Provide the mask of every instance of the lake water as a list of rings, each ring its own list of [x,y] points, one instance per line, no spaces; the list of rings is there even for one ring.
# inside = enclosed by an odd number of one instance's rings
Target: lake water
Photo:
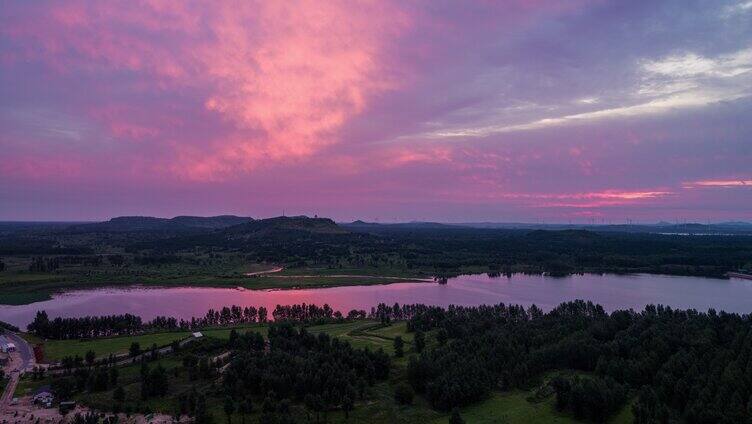
[[[189,319],[194,316],[203,316],[208,309],[232,305],[249,306],[264,306],[271,311],[278,304],[327,303],[334,309],[346,313],[352,309],[369,309],[379,303],[421,303],[443,306],[493,304],[500,303],[528,305],[535,304],[545,310],[549,310],[562,302],[577,299],[591,300],[609,310],[633,308],[640,311],[647,304],[662,304],[684,309],[689,308],[705,311],[710,308],[740,313],[752,313],[752,281],[734,278],[728,280],[641,274],[635,275],[578,275],[562,278],[516,274],[511,277],[490,278],[485,275],[468,275],[450,279],[446,285],[431,283],[399,283],[384,285],[336,287],[332,288],[283,290],[245,290],[222,288],[151,288],[141,287],[101,289],[69,292],[57,295],[51,300],[18,306],[0,305],[0,319],[23,328],[32,320],[37,310],[46,310],[50,317],[65,317],[130,313],[148,320],[158,315]]]

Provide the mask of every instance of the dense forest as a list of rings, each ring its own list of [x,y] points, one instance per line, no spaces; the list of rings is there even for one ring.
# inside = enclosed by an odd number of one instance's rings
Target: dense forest
[[[201,218],[162,220],[154,218],[120,218],[104,223],[54,227],[8,229],[0,232],[0,255],[11,257],[25,256],[32,258],[17,272],[63,274],[65,270],[79,270],[78,279],[104,272],[105,277],[129,268],[157,269],[174,265],[207,269],[216,266],[221,273],[228,254],[236,258],[233,267],[240,263],[266,263],[283,265],[288,268],[361,269],[386,269],[403,274],[416,273],[445,277],[467,272],[572,274],[586,272],[639,272],[722,277],[726,272],[752,266],[752,235],[711,235],[695,236],[638,232],[599,231],[597,226],[587,230],[569,229],[554,230],[481,228],[444,225],[339,225],[326,218],[284,217],[257,220],[235,217]]]
[[[752,423],[752,317],[713,311],[704,312],[649,305],[643,311],[621,310],[610,313],[590,302],[576,301],[563,303],[547,313],[534,306],[504,305],[441,308],[423,305],[377,305],[367,316],[363,310],[348,317],[324,307],[300,305],[279,306],[265,336],[255,331],[232,332],[227,340],[208,339],[181,349],[176,343],[182,366],[169,370],[147,364],[160,358],[156,346],[140,357],[140,398],[167,397],[168,387],[177,376],[183,376],[186,388],[221,377],[221,385],[208,392],[185,389],[171,397],[178,411],[194,416],[198,422],[208,422],[206,399],[225,399],[229,413],[261,412],[261,423],[295,423],[307,415],[309,421],[325,421],[330,412],[349,413],[369,399],[370,387],[388,378],[395,366],[384,350],[357,349],[336,337],[307,331],[312,324],[349,322],[365,318],[383,327],[406,321],[410,342],[395,336],[393,356],[402,362],[399,372],[404,380],[393,387],[395,403],[412,405],[414,396],[422,397],[435,411],[453,411],[484,401],[498,391],[532,390],[531,403],[553,397],[555,408],[579,420],[603,423],[623,408],[630,408],[635,423]],[[54,386],[61,394],[110,390],[117,385],[118,371],[106,362],[95,362],[93,353],[65,368],[66,374],[55,378]],[[122,394],[116,389],[113,393],[117,408],[123,407]]]
[[[420,306],[410,319],[409,325],[413,330],[434,331],[440,334],[438,345],[411,359],[408,368],[409,379],[416,391],[425,395],[435,408],[446,409],[479,401],[497,389],[506,390],[525,386],[549,371],[566,369],[586,372],[584,376],[555,379],[549,383],[555,393],[558,407],[572,411],[576,417],[601,422],[623,405],[631,392],[637,397],[633,407],[636,423],[752,423],[752,319],[747,315],[677,310],[660,306],[648,306],[643,312],[619,311],[608,314],[599,305],[578,301],[564,304],[545,314],[535,307],[526,310],[517,306],[454,307],[447,309]]]

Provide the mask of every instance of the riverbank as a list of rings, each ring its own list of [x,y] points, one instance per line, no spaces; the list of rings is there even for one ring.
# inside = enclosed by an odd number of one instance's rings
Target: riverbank
[[[727,273],[727,276],[731,278],[737,278],[749,280],[752,280],[752,274],[741,273],[737,272],[731,272]]]
[[[392,269],[349,269],[345,270],[313,269],[284,269],[279,266],[270,269],[250,272],[236,272],[226,275],[203,275],[175,273],[167,275],[92,275],[86,280],[74,280],[75,276],[61,276],[57,279],[48,277],[40,280],[26,279],[19,281],[0,281],[0,305],[24,305],[52,299],[53,295],[70,291],[134,286],[155,287],[193,287],[216,288],[241,288],[251,290],[318,288],[367,285],[379,285],[406,282],[434,282],[433,277],[427,274],[417,273],[401,273]]]
[[[543,275],[559,278],[590,273],[618,275],[644,274],[705,277],[723,279],[728,277],[725,271],[706,274],[692,272],[691,268],[678,267],[636,268],[597,267],[562,273],[554,273],[539,267],[525,266],[511,266],[502,270],[483,266],[465,266],[447,274],[435,269],[411,269],[391,267],[337,268],[292,267],[288,268],[271,264],[240,264],[228,259],[223,264],[204,268],[199,266],[106,267],[97,270],[85,267],[68,269],[51,273],[34,273],[22,270],[0,273],[0,305],[25,305],[52,299],[53,295],[71,291],[135,286],[152,287],[178,287],[237,288],[252,290],[273,290],[304,289],[380,285],[407,282],[432,282],[436,274],[451,278],[461,275],[486,274],[493,276],[510,276],[514,274]]]

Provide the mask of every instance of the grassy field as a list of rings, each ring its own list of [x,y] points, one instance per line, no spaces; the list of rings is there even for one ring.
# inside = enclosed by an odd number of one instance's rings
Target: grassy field
[[[111,355],[127,353],[132,343],[138,342],[142,349],[149,349],[154,343],[159,347],[168,345],[174,341],[187,338],[192,332],[186,331],[176,331],[145,334],[144,335],[103,338],[88,340],[48,340],[44,342],[45,360],[53,362],[59,361],[66,356],[77,356],[84,357],[89,350],[94,351],[99,359]],[[237,331],[241,332],[249,330],[258,331],[265,335],[268,326],[259,324],[250,324],[231,328],[216,328],[201,330],[205,336],[223,339],[227,339],[233,328]],[[30,335],[24,335],[31,343],[36,344],[42,341]]]
[[[89,350],[93,350],[98,358],[108,357],[111,354],[117,355],[118,354],[127,353],[132,343],[137,342],[142,349],[148,349],[154,344],[160,347],[167,345],[176,340],[184,339],[191,334],[187,331],[181,331],[177,332],[169,332],[120,337],[104,338],[89,340],[49,340],[44,343],[45,359],[49,361],[59,361],[66,356],[77,356],[84,357]]]

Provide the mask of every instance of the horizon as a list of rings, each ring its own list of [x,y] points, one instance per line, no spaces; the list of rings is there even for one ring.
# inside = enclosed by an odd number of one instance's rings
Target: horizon
[[[35,223],[58,224],[78,224],[101,223],[120,218],[151,218],[168,220],[181,217],[187,217],[208,218],[224,216],[229,216],[243,218],[249,218],[253,220],[262,220],[280,218],[310,218],[329,219],[338,224],[352,224],[358,222],[366,224],[380,224],[384,225],[399,224],[429,224],[462,225],[478,225],[483,224],[496,225],[558,226],[586,226],[590,227],[609,226],[650,226],[665,225],[670,226],[693,225],[712,225],[733,224],[752,225],[752,222],[741,220],[708,221],[704,222],[694,221],[635,221],[631,220],[621,221],[604,221],[595,220],[578,222],[574,221],[562,222],[552,221],[548,222],[542,221],[439,221],[413,220],[401,221],[379,220],[368,220],[364,218],[355,218],[348,220],[340,220],[325,216],[303,214],[291,215],[251,216],[229,214],[209,215],[190,215],[183,214],[171,216],[129,215],[120,215],[98,220],[75,220],[65,221],[43,220],[10,220],[0,219],[0,223],[22,223],[31,224]]]
[[[419,1],[247,3],[6,2],[0,13],[0,222],[98,222],[117,216],[235,215],[257,217],[304,214],[330,217],[337,222],[525,223],[531,225],[621,225],[626,224],[752,222],[752,6],[749,0],[629,2],[594,0],[536,2],[512,0],[498,4]]]

